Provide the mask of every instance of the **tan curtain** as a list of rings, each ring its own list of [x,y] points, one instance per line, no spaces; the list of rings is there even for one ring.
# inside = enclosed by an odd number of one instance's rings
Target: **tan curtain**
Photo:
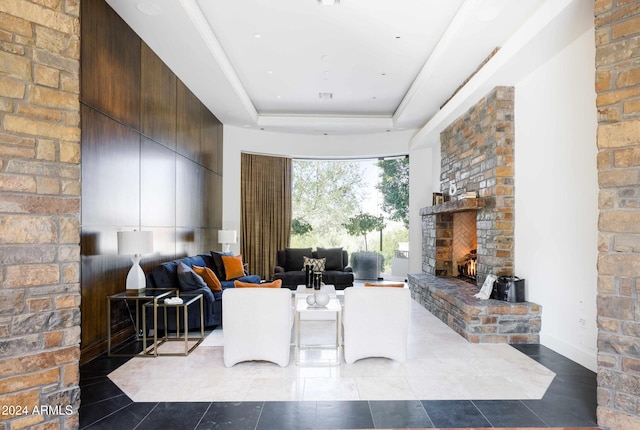
[[[289,245],[292,213],[291,206],[291,191],[292,161],[288,158],[277,157],[243,153],[241,157],[241,248],[244,262],[248,264],[249,273],[260,275],[264,279],[271,279],[276,261],[276,251]]]

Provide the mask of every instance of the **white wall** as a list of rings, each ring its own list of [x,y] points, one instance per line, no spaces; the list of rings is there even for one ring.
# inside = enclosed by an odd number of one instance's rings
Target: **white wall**
[[[347,135],[337,136],[311,135],[273,132],[229,126],[224,126],[223,142],[224,140],[223,159],[224,166],[223,185],[223,228],[240,230],[240,161],[242,152],[284,156],[294,158],[318,158],[339,159],[372,158],[385,156],[402,155],[409,153],[409,142],[416,130],[363,135]],[[239,252],[239,244],[232,245],[232,251]]]
[[[518,275],[526,279],[528,299],[543,306],[541,343],[591,369],[596,371],[597,222],[598,210],[597,205],[596,130],[597,124],[594,83],[595,65],[594,30],[586,33],[548,62],[517,84],[515,92],[515,266]]]

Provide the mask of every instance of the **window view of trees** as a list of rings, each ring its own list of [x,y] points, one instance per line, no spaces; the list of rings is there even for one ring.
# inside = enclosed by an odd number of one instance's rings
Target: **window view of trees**
[[[291,247],[344,247],[351,254],[358,251],[374,251],[382,255],[383,273],[390,273],[392,260],[400,242],[408,242],[408,157],[381,160],[336,161],[324,160],[293,160],[293,182],[292,205],[293,213]]]

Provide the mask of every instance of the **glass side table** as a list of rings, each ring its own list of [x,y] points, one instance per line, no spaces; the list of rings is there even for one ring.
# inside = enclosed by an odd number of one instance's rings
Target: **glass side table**
[[[296,298],[295,315],[295,352],[296,364],[301,365],[336,365],[340,364],[340,354],[341,346],[340,331],[341,325],[342,307],[337,297],[330,297],[329,303],[325,306],[318,307],[308,305],[305,298]],[[301,340],[302,320],[303,315],[320,314],[326,313],[334,314],[336,322],[335,338],[335,342],[330,344],[302,344]],[[313,351],[314,349],[318,354],[309,358],[303,357],[303,353]]]
[[[111,357],[130,357],[139,355],[139,353],[116,353],[112,352],[112,328],[111,307],[113,302],[123,301],[129,309],[129,302],[135,302],[135,321],[132,315],[131,318],[134,325],[135,335],[134,341],[142,341],[144,336],[140,337],[140,333],[144,330],[140,323],[140,309],[143,304],[149,302],[155,302],[169,296],[176,291],[175,289],[157,288],[146,288],[138,291],[125,291],[112,295],[107,296],[107,354]]]
[[[202,294],[192,294],[175,292],[159,300],[149,301],[143,305],[143,350],[145,355],[150,356],[186,356],[196,348],[205,338],[204,331],[204,307]],[[189,308],[194,306],[199,306],[200,314],[200,337],[190,337],[188,320]],[[164,343],[171,341],[184,342],[184,350],[181,352],[159,352],[159,347]],[[147,348],[146,323],[146,311],[153,312],[153,341]],[[174,337],[169,334],[169,313],[175,314],[175,324],[176,332]],[[164,300],[170,297],[181,297],[184,302],[179,304],[167,303]],[[161,309],[163,313],[162,324],[159,324],[158,313]],[[158,335],[158,331],[162,328],[164,332],[161,338]],[[190,348],[189,342],[195,342]],[[181,326],[181,317],[183,321]]]

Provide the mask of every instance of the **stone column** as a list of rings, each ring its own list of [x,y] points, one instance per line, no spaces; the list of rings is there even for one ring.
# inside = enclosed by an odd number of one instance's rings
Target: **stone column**
[[[3,0],[0,4],[0,263],[0,404],[5,408],[0,415],[0,428],[77,428],[79,403],[80,279],[79,216],[80,208],[79,41],[79,2],[72,0],[45,1]]]
[[[640,428],[640,304],[638,300],[638,289],[640,285],[640,29],[640,2],[626,0],[596,0],[595,5],[596,85],[599,120],[597,140],[598,150],[599,192],[598,325],[598,424],[603,427],[619,430]]]

